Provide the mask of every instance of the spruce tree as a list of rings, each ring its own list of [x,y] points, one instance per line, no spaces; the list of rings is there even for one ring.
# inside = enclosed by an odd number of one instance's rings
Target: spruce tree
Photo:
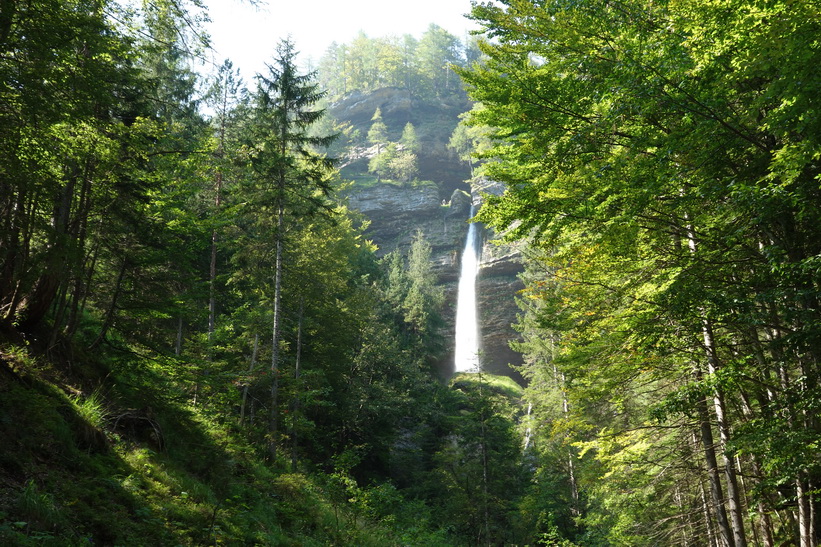
[[[253,111],[248,145],[250,149],[249,158],[255,192],[255,214],[271,213],[274,224],[270,228],[275,257],[272,301],[273,313],[271,370],[272,378],[269,427],[269,450],[272,457],[276,455],[276,443],[278,420],[278,375],[282,324],[282,284],[284,248],[286,244],[287,218],[310,216],[331,208],[326,199],[331,190],[330,177],[333,161],[317,153],[316,149],[330,144],[335,136],[311,136],[308,129],[324,115],[324,110],[315,107],[324,94],[314,82],[314,73],[299,74],[296,64],[297,53],[292,42],[286,40],[279,43],[273,63],[268,66],[268,74],[258,76],[258,84],[253,96]]]

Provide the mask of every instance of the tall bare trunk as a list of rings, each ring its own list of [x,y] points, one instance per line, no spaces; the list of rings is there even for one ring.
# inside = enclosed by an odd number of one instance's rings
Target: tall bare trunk
[[[87,350],[92,351],[98,347],[105,338],[108,330],[113,323],[116,309],[117,301],[121,292],[123,279],[128,267],[128,259],[124,258],[122,262],[118,277],[115,283],[115,287],[99,333],[93,342],[88,346]]]
[[[269,454],[273,460],[276,456],[277,448],[278,416],[278,385],[279,363],[279,345],[281,333],[281,294],[283,243],[284,205],[281,200],[278,209],[276,240],[275,276],[274,297],[274,319],[272,333],[272,352],[271,369],[272,379],[270,400],[271,404],[269,422]]]
[[[716,533],[715,532],[707,499],[703,484],[701,478],[699,477],[698,482],[702,513],[705,525],[709,547],[717,547]],[[698,445],[696,438],[694,433],[693,438],[694,446]]]
[[[746,541],[735,467],[733,460],[727,453],[727,446],[730,437],[723,397],[720,388],[716,387],[714,391],[713,400],[725,468],[725,476],[727,484],[727,500],[733,532],[733,544],[737,547],[746,547]],[[713,376],[720,367],[711,321],[704,310],[700,310],[702,327],[702,332],[709,373]],[[694,226],[688,222],[686,229],[688,248],[691,254],[696,255],[698,245]],[[685,213],[685,219],[689,221],[690,215]],[[702,430],[704,425],[702,421]]]
[[[807,487],[801,475],[794,480],[798,509],[799,543],[800,547],[815,547],[815,543],[813,535],[810,499]]]
[[[730,435],[723,394],[717,386],[714,390],[713,399],[720,440],[720,445],[722,450],[728,498],[728,506],[734,535],[735,547],[747,547],[743,518],[743,508],[738,484],[737,475],[734,459],[728,454],[728,446],[730,439]],[[702,323],[705,348],[707,353],[708,372],[713,376],[720,367],[711,324],[708,319],[704,318]]]
[[[240,411],[240,424],[244,424],[245,413],[249,388],[249,381],[246,381],[244,386]],[[258,352],[258,345],[259,335],[255,334],[251,359],[248,371],[249,375],[254,371],[256,364]]]
[[[697,411],[699,416],[701,444],[703,448],[713,507],[716,517],[721,547],[736,547],[733,535],[724,505],[723,492],[715,451],[715,445],[709,415],[707,401],[703,399],[697,403]]]
[[[211,251],[209,273],[209,306],[208,329],[208,340],[211,341],[215,328],[216,301],[217,251],[217,245],[218,237],[217,230],[213,228],[211,238]],[[216,207],[219,208],[220,204],[219,190],[221,186],[221,174],[218,174],[217,190]]]
[[[209,274],[209,309],[208,332],[208,340],[210,341],[215,330],[216,298],[216,282],[217,270],[216,265],[217,261],[218,235],[216,228],[213,228],[211,238],[211,250]],[[217,154],[218,159],[221,160],[224,155],[225,131],[226,131],[225,122],[227,107],[227,98],[228,90],[226,85],[223,97],[223,111],[220,118],[219,143]],[[218,214],[221,206],[221,193],[223,181],[222,165],[218,165],[216,174],[215,195],[215,213]]]
[[[572,505],[570,509],[572,515],[576,517],[580,515],[579,496],[578,486],[576,477],[574,455],[572,448],[568,444],[568,452],[567,456],[569,477],[571,490],[571,495]],[[558,378],[562,392],[562,410],[566,420],[569,416],[569,405],[565,388],[566,379],[564,373],[558,373],[554,364],[554,374],[558,374]]]

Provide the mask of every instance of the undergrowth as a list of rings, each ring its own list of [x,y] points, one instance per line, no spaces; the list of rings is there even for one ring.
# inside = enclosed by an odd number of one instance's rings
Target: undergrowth
[[[420,507],[404,502],[400,494],[383,485],[366,490],[322,472],[293,472],[282,462],[268,463],[257,447],[251,445],[236,421],[210,412],[208,407],[196,406],[170,387],[161,362],[148,363],[120,356],[91,367],[105,377],[93,378],[72,376],[56,361],[25,347],[0,344],[0,479],[0,545],[116,545],[120,546],[197,545],[447,545],[446,537],[433,529]]]

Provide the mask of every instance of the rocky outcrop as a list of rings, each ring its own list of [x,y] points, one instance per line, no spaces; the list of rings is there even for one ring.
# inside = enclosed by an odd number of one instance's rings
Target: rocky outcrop
[[[456,190],[449,201],[440,199],[438,188],[434,185],[400,186],[384,183],[367,188],[355,189],[348,198],[350,208],[359,211],[369,223],[364,235],[378,246],[378,255],[384,255],[396,249],[406,253],[416,232],[420,230],[431,247],[433,267],[445,295],[443,337],[452,344],[454,339],[456,306],[461,252],[466,238],[470,208],[470,196],[464,192]],[[452,349],[439,365],[442,374],[446,376],[452,373]]]
[[[402,128],[406,122],[412,122],[417,117],[413,108],[414,102],[409,90],[395,87],[387,87],[370,92],[355,91],[347,95],[331,107],[331,112],[334,117],[342,121],[346,121],[356,127],[364,128],[369,127],[376,108],[380,108],[384,123]]]
[[[359,91],[352,92],[331,106],[328,111],[335,120],[349,124],[361,137],[355,144],[360,152],[346,158],[343,171],[367,173],[369,155],[361,153],[367,148],[364,138],[371,126],[374,113],[379,108],[391,141],[398,142],[406,124],[411,123],[415,126],[420,146],[418,153],[419,179],[435,181],[441,190],[440,198],[448,198],[454,189],[467,189],[465,181],[470,175],[469,167],[463,162],[458,161],[453,152],[447,145],[461,114],[471,108],[465,96],[459,95],[445,99],[421,100],[406,89],[395,87],[386,87],[366,93]]]
[[[360,212],[369,223],[364,235],[378,246],[380,256],[398,248],[406,253],[416,232],[421,230],[432,249],[433,268],[445,293],[446,300],[443,312],[445,320],[444,334],[446,340],[453,341],[461,253],[465,243],[472,204],[479,201],[478,195],[471,196],[460,190],[454,191],[449,200],[440,199],[439,189],[433,184],[404,186],[382,183],[366,188],[355,189],[348,197],[350,207]],[[483,229],[484,239],[477,289],[477,295],[484,369],[490,372],[520,378],[508,365],[521,364],[521,356],[509,348],[509,341],[518,338],[518,334],[512,327],[518,311],[514,297],[523,286],[517,275],[522,271],[521,254],[517,245],[495,243],[493,234]],[[452,373],[452,347],[440,366],[444,374]]]
[[[518,308],[515,298],[524,286],[518,275],[524,270],[521,259],[521,243],[503,243],[489,228],[485,233],[480,264],[480,271],[477,283],[477,296],[481,327],[481,343],[485,356],[485,367],[489,372],[513,377],[521,381],[520,375],[508,366],[519,366],[522,362],[522,355],[510,349],[509,342],[521,338],[512,326],[517,320]],[[500,183],[484,180],[474,183],[473,190],[478,199],[484,194],[501,195],[505,187]]]
[[[350,208],[359,211],[369,222],[364,235],[378,246],[378,254],[383,255],[395,249],[406,252],[416,232],[421,230],[432,249],[433,267],[442,283],[458,282],[459,255],[468,229],[469,207],[458,201],[454,207],[453,202],[440,199],[438,188],[432,184],[410,185],[402,186],[384,183],[367,188],[354,190],[348,198]]]

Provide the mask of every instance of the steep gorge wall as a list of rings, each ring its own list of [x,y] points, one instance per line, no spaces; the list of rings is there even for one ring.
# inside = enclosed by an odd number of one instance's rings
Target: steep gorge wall
[[[498,193],[503,190],[499,185],[486,182],[476,184],[473,190],[464,182],[470,175],[468,167],[459,161],[447,147],[448,138],[458,122],[458,116],[470,107],[465,100],[454,98],[435,104],[419,102],[406,89],[386,88],[369,93],[353,92],[331,108],[331,113],[337,120],[348,123],[362,134],[367,134],[375,109],[379,108],[393,138],[398,139],[405,123],[410,122],[416,126],[421,146],[418,156],[421,179],[434,182],[409,185],[382,183],[367,187],[355,186],[348,193],[350,207],[360,212],[370,223],[364,235],[376,243],[382,255],[398,248],[406,253],[417,230],[421,230],[432,248],[433,268],[445,293],[444,334],[449,344],[447,354],[440,365],[444,376],[453,371],[454,328],[461,253],[465,243],[472,199],[478,206],[480,193]],[[508,341],[519,336],[511,326],[518,312],[514,297],[523,286],[517,276],[521,269],[518,249],[509,245],[498,246],[488,241],[493,238],[484,232],[485,238],[477,283],[483,367],[487,371],[520,379],[508,364],[521,364],[521,356],[509,348]],[[346,160],[351,173],[367,171],[368,153],[361,147]]]
[[[484,367],[488,372],[510,376],[521,382],[521,376],[508,365],[518,366],[522,364],[522,356],[509,347],[510,340],[520,340],[520,335],[512,326],[515,321],[519,310],[516,304],[516,297],[524,286],[518,275],[523,271],[520,244],[500,243],[493,232],[485,228],[479,276],[477,282],[477,293],[478,307],[481,326],[481,344],[484,355]],[[504,191],[503,185],[489,181],[474,182],[473,193],[477,199],[483,194],[500,194]]]
[[[471,202],[467,193],[456,191],[444,206],[435,185],[401,186],[390,184],[380,184],[371,187],[352,191],[349,197],[349,207],[360,212],[369,222],[365,235],[379,247],[379,254],[383,255],[397,248],[406,253],[417,230],[421,230],[432,249],[432,266],[445,293],[446,300],[443,314],[445,322],[444,335],[448,343],[448,351],[440,367],[445,376],[452,372],[453,347],[460,260],[467,233]],[[522,271],[519,249],[511,245],[498,245],[492,242],[487,231],[483,230],[485,236],[477,285],[477,300],[480,323],[483,368],[489,372],[520,378],[507,364],[521,364],[521,355],[510,349],[508,341],[519,336],[511,325],[516,319],[517,310],[515,296],[523,286],[517,275]]]
[[[354,190],[349,197],[349,206],[363,215],[369,223],[364,235],[378,245],[378,255],[384,255],[396,249],[406,254],[417,231],[422,232],[432,251],[432,267],[445,293],[445,308],[443,312],[446,339],[452,342],[454,334],[455,307],[459,274],[459,259],[467,232],[470,209],[469,197],[461,192],[454,192],[453,199],[443,204],[439,196],[439,190],[435,185],[401,186],[390,184],[380,184],[369,188]]]

